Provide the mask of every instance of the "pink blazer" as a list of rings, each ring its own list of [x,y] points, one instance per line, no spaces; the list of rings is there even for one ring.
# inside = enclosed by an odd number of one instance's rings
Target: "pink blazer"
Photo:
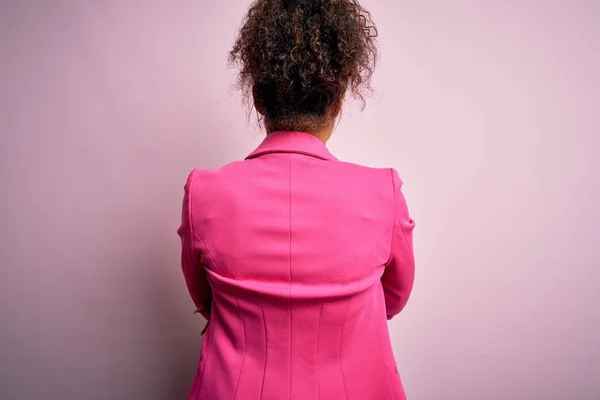
[[[216,170],[192,170],[185,187],[182,222],[178,231],[182,242],[182,269],[193,301],[210,323],[201,347],[200,360],[189,398],[197,400],[399,400],[406,398],[393,354],[386,320],[401,312],[408,299],[414,282],[414,262],[412,246],[413,227],[401,189],[402,183],[395,170],[370,168],[337,160],[319,139],[309,134],[296,132],[276,132],[267,136],[263,143],[243,161],[232,163]]]

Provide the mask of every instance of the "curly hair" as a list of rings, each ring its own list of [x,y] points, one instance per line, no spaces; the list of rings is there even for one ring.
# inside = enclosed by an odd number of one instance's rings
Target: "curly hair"
[[[358,0],[255,0],[250,7],[229,56],[229,63],[239,67],[238,85],[249,105],[252,98],[264,111],[264,121],[271,130],[294,130],[310,132],[316,131],[330,120],[331,112],[340,106],[347,91],[362,101],[364,107],[364,92],[370,90],[370,80],[377,58],[376,38],[377,30],[368,11],[361,6]]]

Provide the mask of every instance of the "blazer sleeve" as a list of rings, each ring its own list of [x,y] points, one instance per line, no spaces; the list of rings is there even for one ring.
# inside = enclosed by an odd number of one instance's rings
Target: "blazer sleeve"
[[[413,288],[415,272],[415,265],[412,235],[414,226],[414,222],[410,217],[406,201],[401,191],[402,183],[396,170],[391,169],[394,197],[394,203],[395,207],[390,258],[386,264],[382,279],[382,284],[384,292],[387,318],[389,320],[402,311],[406,304]]]
[[[208,320],[210,320],[212,292],[207,276],[205,265],[202,263],[196,242],[199,239],[193,229],[192,206],[192,192],[194,184],[195,174],[195,170],[190,173],[185,186],[181,222],[177,232],[181,240],[181,267],[189,292],[198,312]]]

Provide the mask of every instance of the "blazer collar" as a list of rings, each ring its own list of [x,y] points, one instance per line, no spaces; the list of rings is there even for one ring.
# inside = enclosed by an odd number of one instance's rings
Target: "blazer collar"
[[[326,160],[338,160],[329,151],[323,142],[315,136],[309,133],[290,131],[278,131],[268,134],[261,144],[251,153],[245,159],[250,159],[272,153],[295,153],[302,154]]]

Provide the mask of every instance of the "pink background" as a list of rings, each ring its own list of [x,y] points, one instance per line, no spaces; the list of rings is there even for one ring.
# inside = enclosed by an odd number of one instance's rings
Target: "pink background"
[[[340,158],[370,165],[396,167],[407,184],[405,188],[417,226],[415,241],[419,272],[413,297],[403,315],[391,323],[395,351],[409,398],[413,400],[600,399],[600,156],[600,1],[558,0],[417,1],[365,0],[379,25],[382,56],[374,81],[377,92],[363,113],[350,103],[329,147]],[[247,120],[230,85],[235,71],[227,70],[225,57],[248,2],[244,1],[3,1],[0,6],[0,227],[0,397],[4,400],[57,399],[184,399],[197,361],[202,320],[191,315],[192,307],[179,272],[177,228],[184,180],[192,167],[215,167],[244,156],[261,140],[261,132]]]

